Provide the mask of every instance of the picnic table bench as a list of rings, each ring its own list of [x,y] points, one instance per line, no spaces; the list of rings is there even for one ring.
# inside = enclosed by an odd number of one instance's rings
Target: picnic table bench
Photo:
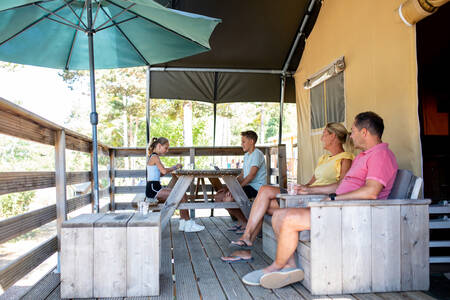
[[[84,214],[63,222],[61,233],[61,298],[84,298],[154,296],[159,294],[160,228],[160,214],[156,212],[146,214],[134,213]]]

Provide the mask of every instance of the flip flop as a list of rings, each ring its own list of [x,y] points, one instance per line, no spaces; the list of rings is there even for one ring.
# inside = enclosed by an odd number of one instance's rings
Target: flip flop
[[[240,227],[242,228],[236,230],[235,233],[239,235],[243,234],[245,232],[245,228],[244,228]]]
[[[286,268],[279,271],[268,273],[263,275],[260,279],[260,284],[264,287],[270,289],[274,289],[283,287],[302,280],[304,279],[304,273],[302,269],[296,268]]]
[[[229,263],[248,262],[252,262],[253,261],[253,257],[248,258],[244,258],[240,256],[236,256],[230,255],[232,256],[222,257],[221,256],[221,260],[224,262]],[[226,259],[226,258],[230,258],[231,259]]]
[[[253,245],[249,245],[243,240],[239,240],[237,241],[233,241],[230,243],[230,247],[237,248],[243,250],[251,250],[253,247]],[[240,243],[242,244],[237,244]]]
[[[236,231],[241,229],[242,227],[242,225],[241,225],[235,224],[237,225],[234,225],[231,227],[226,230],[228,231]]]

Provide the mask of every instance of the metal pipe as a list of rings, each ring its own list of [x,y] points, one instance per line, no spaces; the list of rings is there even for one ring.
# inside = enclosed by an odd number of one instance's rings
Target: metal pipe
[[[95,213],[99,213],[99,197],[98,174],[98,152],[97,133],[98,115],[96,111],[96,104],[95,81],[95,75],[94,52],[93,38],[92,19],[92,5],[91,0],[86,0],[88,26],[87,30],[88,34],[89,58],[90,81],[91,101],[91,110],[90,119],[92,126],[92,134],[93,160],[92,169],[94,185],[93,195],[94,197],[94,207],[93,209]]]
[[[312,12],[313,8],[314,8],[315,0],[311,0],[310,4],[308,7],[307,12],[304,17],[301,25],[296,37],[293,45],[290,51],[287,59],[283,67],[282,72],[282,74],[286,72],[295,51],[302,35],[304,35],[304,28],[305,28],[311,12]]]
[[[214,120],[213,129],[213,147],[215,147],[216,143],[216,115],[217,109],[217,105],[214,101],[213,108],[213,116]]]
[[[282,144],[282,134],[283,116],[283,110],[285,94],[286,78],[287,77],[283,76],[281,78],[281,86],[280,105],[280,110],[279,129],[279,134],[278,143],[279,145]]]
[[[150,125],[151,127],[150,120],[150,116],[151,118],[150,111],[150,100],[151,102],[150,96],[151,76],[150,66],[149,68],[148,66],[146,76],[147,81],[146,90],[146,139],[147,145],[149,144],[150,140]]]
[[[239,73],[247,73],[268,74],[281,74],[284,72],[281,70],[276,70],[254,69],[241,69],[219,68],[192,68],[170,67],[151,67],[150,70],[153,71],[157,71],[162,72],[166,71],[181,72],[204,72]],[[285,72],[288,77],[292,76],[295,73],[291,72]]]

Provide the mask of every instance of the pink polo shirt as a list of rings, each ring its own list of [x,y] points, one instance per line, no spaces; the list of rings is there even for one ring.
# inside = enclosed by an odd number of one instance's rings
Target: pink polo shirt
[[[359,154],[353,161],[351,167],[338,187],[336,191],[336,195],[344,194],[358,189],[364,186],[368,179],[376,180],[383,185],[383,190],[378,194],[378,199],[387,199],[388,196],[392,188],[398,168],[395,156],[389,148],[387,143],[381,143]]]

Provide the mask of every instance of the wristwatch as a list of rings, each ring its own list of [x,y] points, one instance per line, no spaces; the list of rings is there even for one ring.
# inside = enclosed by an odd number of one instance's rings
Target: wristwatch
[[[334,201],[336,196],[337,196],[336,193],[331,193],[328,195],[331,201]]]

